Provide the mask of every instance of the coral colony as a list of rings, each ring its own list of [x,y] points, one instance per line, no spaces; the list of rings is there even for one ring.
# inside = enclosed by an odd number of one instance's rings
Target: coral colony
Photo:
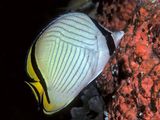
[[[160,57],[160,5],[159,1],[153,0],[136,0],[132,1],[124,0],[104,0],[100,3],[100,7],[98,8],[99,14],[97,18],[104,26],[112,30],[124,30],[125,34],[120,44],[119,48],[108,64],[106,66],[103,72],[97,80],[98,83],[105,101],[109,119],[118,120],[139,120],[143,119],[148,120],[160,120]]]

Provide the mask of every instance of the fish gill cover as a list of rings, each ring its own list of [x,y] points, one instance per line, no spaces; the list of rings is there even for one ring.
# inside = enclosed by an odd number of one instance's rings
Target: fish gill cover
[[[160,120],[160,4],[159,0],[101,0],[100,4],[99,4],[97,20],[103,24],[106,27],[112,30],[124,30],[125,34],[115,54],[106,66],[102,74],[97,79],[98,83],[107,106],[106,108],[109,114],[109,119],[114,120],[151,120]]]

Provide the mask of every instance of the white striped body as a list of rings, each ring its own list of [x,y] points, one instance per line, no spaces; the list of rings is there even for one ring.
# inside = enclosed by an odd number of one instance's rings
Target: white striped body
[[[69,13],[59,17],[55,20],[44,30],[35,43],[35,51],[34,53],[37,66],[45,81],[47,92],[50,102],[54,106],[52,109],[46,110],[47,109],[44,104],[45,113],[50,114],[54,113],[60,110],[70,103],[80,92],[84,88],[100,74],[105,66],[107,62],[110,57],[108,48],[106,43],[106,39],[88,16],[82,13]],[[29,72],[29,68],[27,71]]]

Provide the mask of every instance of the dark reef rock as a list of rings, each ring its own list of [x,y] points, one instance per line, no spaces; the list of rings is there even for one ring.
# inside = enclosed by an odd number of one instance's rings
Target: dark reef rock
[[[97,90],[96,86],[95,86],[92,84],[90,85],[83,90],[80,95],[80,98],[83,103],[83,105],[79,107],[73,107],[71,110],[71,112],[72,120],[103,120],[104,118],[104,111],[105,105],[103,100],[101,96]]]

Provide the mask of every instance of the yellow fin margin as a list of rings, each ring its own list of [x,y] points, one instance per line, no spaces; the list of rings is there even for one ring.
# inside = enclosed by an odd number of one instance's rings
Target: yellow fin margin
[[[29,82],[25,82],[27,83],[27,86],[28,84],[31,89],[38,103],[41,103],[42,101],[41,100],[43,99],[43,103],[44,111],[47,115],[48,113],[46,112],[52,112],[54,110],[54,106],[52,104],[48,103],[48,101],[46,95],[42,86],[40,83],[41,82],[31,82],[33,83]],[[40,101],[39,98],[37,94],[37,93],[33,87],[34,86],[36,88],[40,97]]]
[[[30,83],[25,81],[25,82],[31,89],[38,103],[40,102],[40,101],[37,94],[35,90],[31,85]]]
[[[43,104],[41,105],[43,105],[44,113],[48,114],[52,113],[53,109],[54,111],[54,106],[48,102],[46,95],[42,86],[39,79],[34,70],[32,64],[31,60],[31,56],[32,46],[29,51],[28,57],[27,60],[27,72],[30,77],[34,80],[36,81],[34,82],[26,82],[29,86],[31,89],[38,103],[41,103],[42,101],[41,101],[43,98]],[[35,89],[36,88],[38,92],[38,93],[36,92]],[[33,86],[35,87],[34,89]],[[39,94],[39,96],[37,95],[38,94]],[[40,99],[39,97],[40,96]]]
[[[30,48],[27,60],[27,72],[30,77],[36,81],[40,81],[35,72],[32,65],[31,58],[31,56],[32,46],[31,49]]]

